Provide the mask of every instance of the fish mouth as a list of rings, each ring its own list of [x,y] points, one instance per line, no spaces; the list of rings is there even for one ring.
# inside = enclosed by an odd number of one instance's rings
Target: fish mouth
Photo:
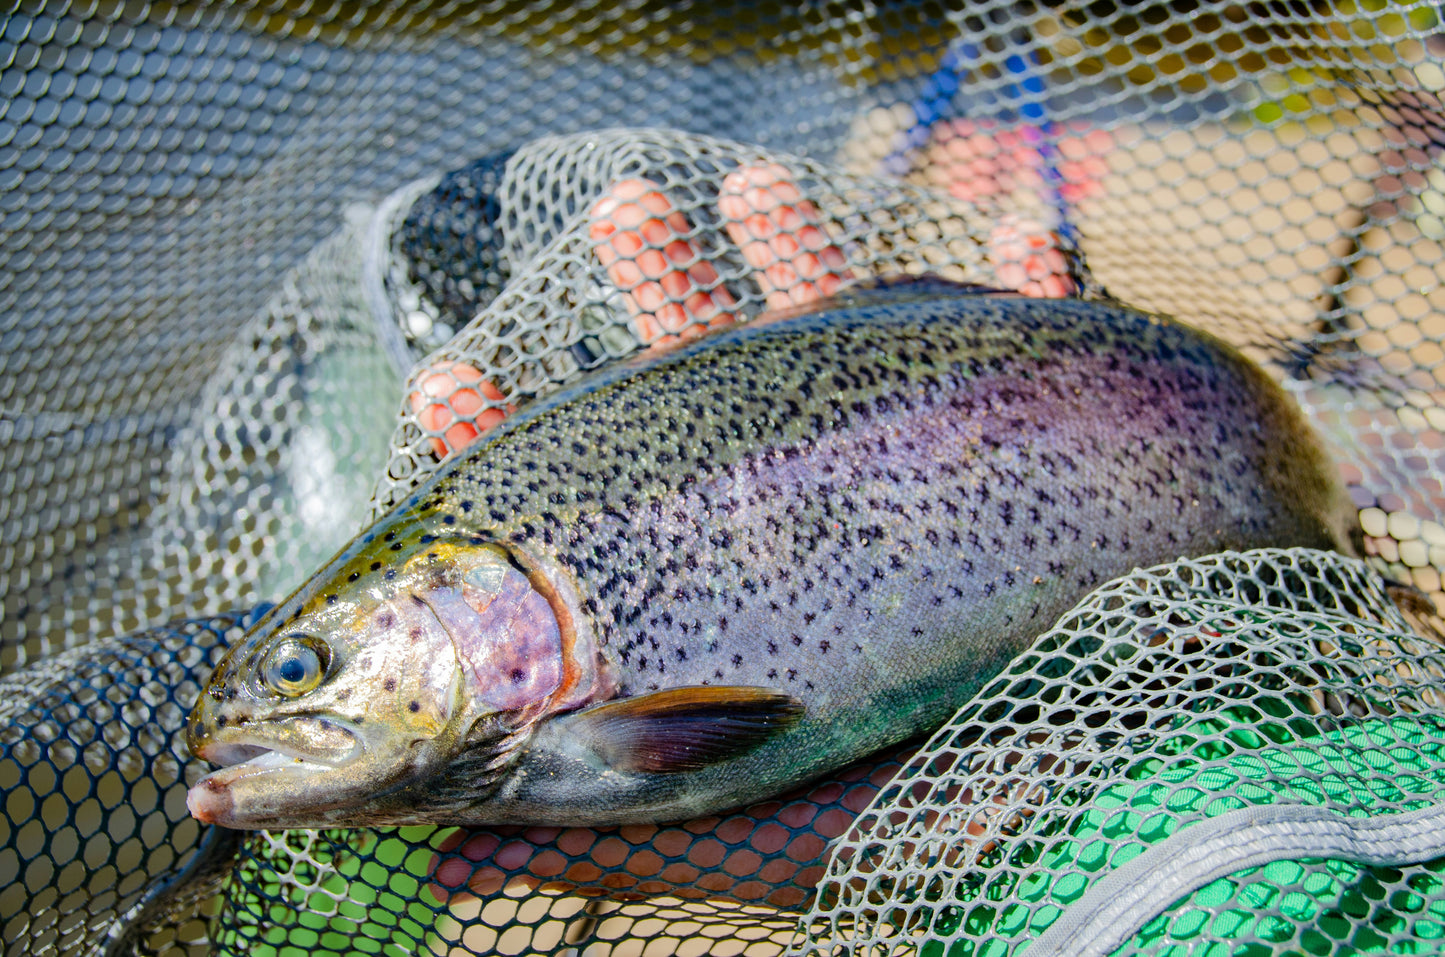
[[[196,757],[221,766],[200,779],[187,793],[187,806],[192,816],[203,823],[242,828],[255,827],[271,812],[289,803],[288,798],[305,793],[313,793],[326,786],[320,782],[357,761],[365,750],[363,742],[353,733],[344,730],[343,735],[351,740],[349,748],[331,748],[324,751],[296,747],[278,742],[231,738],[220,741],[213,740],[193,749]]]
[[[254,745],[216,742],[197,751],[195,755],[210,763],[223,768],[248,762],[252,759],[274,751],[276,749]]]
[[[359,740],[349,753],[337,757],[323,756],[311,751],[303,751],[273,743],[265,745],[233,742],[215,742],[204,746],[195,751],[195,755],[212,764],[219,765],[219,769],[210,773],[207,777],[223,774],[238,776],[255,771],[268,771],[288,763],[329,770],[342,767],[354,760],[362,750]]]

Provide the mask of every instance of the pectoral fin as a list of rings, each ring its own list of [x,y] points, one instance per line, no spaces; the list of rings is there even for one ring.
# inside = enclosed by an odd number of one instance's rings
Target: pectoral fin
[[[568,732],[577,734],[614,769],[630,772],[673,773],[693,770],[746,753],[792,725],[803,715],[803,704],[791,696],[765,688],[700,686],[673,689],[605,702],[578,713],[570,719]]]

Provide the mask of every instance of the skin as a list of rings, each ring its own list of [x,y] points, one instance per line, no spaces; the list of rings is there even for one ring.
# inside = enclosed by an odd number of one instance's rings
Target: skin
[[[459,829],[443,837],[430,870],[429,894],[441,905],[473,895],[488,899],[513,884],[625,900],[670,895],[684,899],[723,899],[789,908],[805,906],[825,872],[831,842],[849,832],[856,817],[907,762],[912,749],[882,753],[790,794],[726,813],[698,818],[676,826],[636,825],[602,829],[547,826]],[[984,813],[966,825],[969,833],[982,834]]]
[[[235,757],[237,746],[286,747],[290,764],[220,772],[192,792],[193,813],[233,827],[430,822],[608,824],[690,818],[782,790],[935,725],[1090,588],[1135,566],[1221,550],[1283,544],[1346,547],[1350,510],[1311,434],[1287,399],[1263,374],[1221,343],[1161,319],[1098,303],[1039,303],[926,288],[873,294],[828,310],[731,329],[563,392],[510,419],[357,541],[268,619],[220,667],[191,727],[193,744],[207,757]],[[762,743],[683,773],[639,772],[610,764],[606,731],[579,705],[702,685],[771,688],[797,697],[806,710]],[[524,704],[504,707],[479,660],[532,661],[542,627],[477,629],[489,601],[467,594],[466,581],[499,552],[552,609],[560,664],[520,675]],[[257,688],[257,664],[288,634],[315,635],[340,663],[313,693],[282,703]],[[413,671],[426,662],[429,724],[371,717],[382,676]],[[331,734],[297,709],[341,727],[365,762],[335,743],[309,754],[288,720]],[[406,602],[427,606],[431,619],[401,620]]]
[[[693,225],[658,183],[642,177],[616,182],[592,208],[589,235],[610,282],[623,294],[638,340],[654,353],[736,320],[735,302],[693,238]],[[821,227],[823,215],[802,193],[787,169],[775,163],[744,166],[723,178],[717,208],[729,238],[739,247],[772,311],[807,305],[836,294],[852,276],[845,255]],[[515,410],[501,390],[468,363],[449,361],[426,368],[415,380],[407,402],[438,460],[457,452]],[[1061,298],[1077,291],[1057,235],[1033,219],[1004,214],[987,240],[1000,285],[1034,298]],[[1006,178],[988,177],[969,184],[967,198],[985,203],[1019,185]],[[966,138],[945,132],[944,141],[984,150],[978,135]],[[960,184],[966,167],[945,166]]]
[[[505,403],[506,396],[492,383],[485,380],[481,372],[469,364],[453,361],[430,366],[418,377],[415,388],[408,396],[409,407],[418,424],[428,433],[428,443],[437,458],[441,459],[467,446],[482,433],[500,423],[516,407]]]
[[[687,339],[736,321],[736,304],[692,237],[693,226],[659,184],[642,177],[616,182],[592,208],[589,235],[610,282],[619,290],[633,319],[633,332],[651,354],[658,354]],[[717,207],[729,237],[737,244],[772,310],[805,305],[835,294],[851,276],[844,254],[818,225],[823,218],[780,165],[745,166],[723,178]],[[472,366],[454,360],[429,367],[419,375],[407,401],[439,460],[461,449],[515,410],[499,389]]]

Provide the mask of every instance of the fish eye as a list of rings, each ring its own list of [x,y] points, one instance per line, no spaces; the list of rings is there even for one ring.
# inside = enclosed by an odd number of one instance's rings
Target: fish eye
[[[321,682],[330,663],[330,650],[324,641],[307,635],[294,634],[283,637],[267,655],[261,670],[262,679],[269,689],[285,697],[296,697],[315,689]]]

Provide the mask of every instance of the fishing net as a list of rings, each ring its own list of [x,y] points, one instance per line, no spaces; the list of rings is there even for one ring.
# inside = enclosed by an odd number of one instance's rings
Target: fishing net
[[[1306,953],[1445,952],[1441,571],[1445,569],[1445,120],[1439,12],[1431,3],[922,3],[557,5],[36,3],[11,6],[0,37],[0,780],[0,930],[7,954],[257,954]],[[239,834],[204,829],[185,814],[184,789],[203,772],[178,734],[202,680],[260,603],[279,599],[366,522],[486,427],[594,368],[859,281],[924,273],[1038,296],[1099,295],[1174,315],[1236,343],[1286,385],[1327,438],[1357,501],[1369,562],[1296,549],[1201,557],[1121,577],[1089,595],[932,738],[754,806],[702,821],[600,830],[417,828]]]

